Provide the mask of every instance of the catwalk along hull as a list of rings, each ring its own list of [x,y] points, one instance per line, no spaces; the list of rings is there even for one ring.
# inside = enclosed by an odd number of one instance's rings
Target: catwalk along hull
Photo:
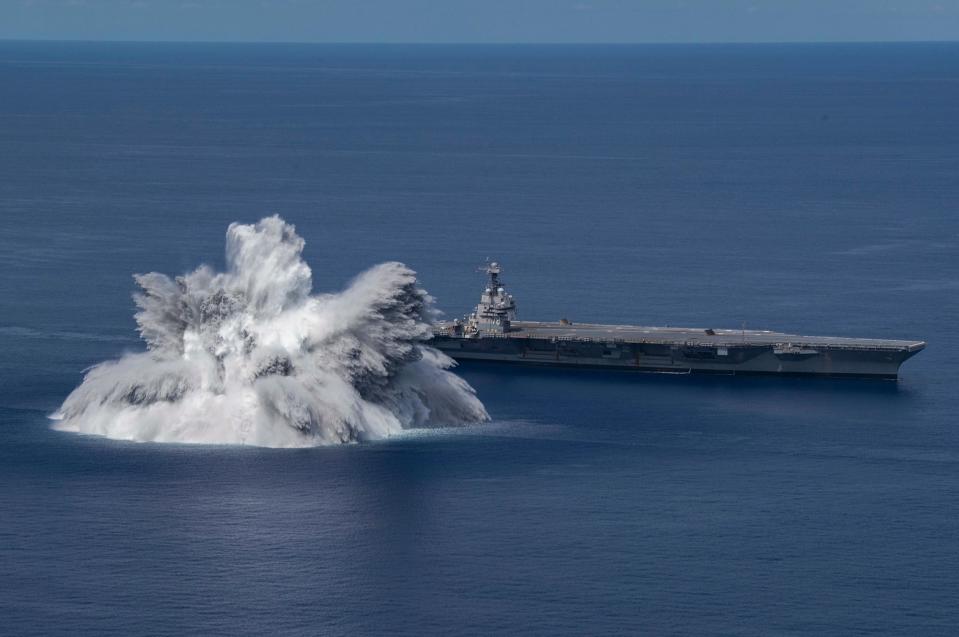
[[[432,344],[456,360],[493,361],[556,367],[600,368],[670,373],[753,374],[897,378],[901,363],[926,347],[924,342],[803,336],[756,330],[723,330],[528,322],[513,322],[508,332],[459,335],[454,328],[437,326]]]

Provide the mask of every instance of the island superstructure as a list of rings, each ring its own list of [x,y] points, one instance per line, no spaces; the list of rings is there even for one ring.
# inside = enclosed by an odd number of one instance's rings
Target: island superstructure
[[[900,364],[926,347],[923,341],[807,336],[762,330],[660,327],[574,323],[564,319],[558,322],[517,321],[515,299],[505,290],[499,263],[493,262],[486,265],[487,285],[475,310],[464,319],[438,323],[434,328],[433,345],[456,360],[496,361],[533,365],[614,369],[674,373],[754,374],[898,378]]]

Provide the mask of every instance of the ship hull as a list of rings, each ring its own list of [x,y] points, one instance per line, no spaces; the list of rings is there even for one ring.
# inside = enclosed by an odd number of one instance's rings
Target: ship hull
[[[490,361],[537,366],[598,369],[681,374],[759,375],[846,377],[897,379],[901,363],[925,347],[923,342],[802,336],[763,331],[704,330],[679,328],[655,328],[634,326],[570,325],[555,323],[521,323],[509,334],[461,336],[438,330],[431,344],[458,361]]]

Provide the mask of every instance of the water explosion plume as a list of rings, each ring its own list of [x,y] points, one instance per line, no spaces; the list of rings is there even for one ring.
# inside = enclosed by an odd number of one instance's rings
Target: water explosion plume
[[[454,361],[425,343],[431,337],[432,298],[417,285],[414,272],[399,262],[379,264],[356,278],[346,290],[336,294],[312,295],[312,273],[301,257],[304,242],[291,226],[275,215],[253,225],[231,224],[227,232],[226,271],[220,274],[205,266],[175,279],[156,273],[134,276],[142,291],[135,295],[137,325],[149,349],[92,367],[55,416],[57,429],[127,440],[193,443],[242,444],[276,447],[305,446],[385,437],[409,427],[462,424],[489,419],[470,385],[449,371]]]

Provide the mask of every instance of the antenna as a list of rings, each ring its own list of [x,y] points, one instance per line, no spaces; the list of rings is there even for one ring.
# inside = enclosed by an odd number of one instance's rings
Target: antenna
[[[490,282],[494,290],[502,285],[498,277],[501,271],[501,267],[497,261],[490,261],[488,256],[484,266],[477,268],[477,271],[484,272],[490,277]]]

